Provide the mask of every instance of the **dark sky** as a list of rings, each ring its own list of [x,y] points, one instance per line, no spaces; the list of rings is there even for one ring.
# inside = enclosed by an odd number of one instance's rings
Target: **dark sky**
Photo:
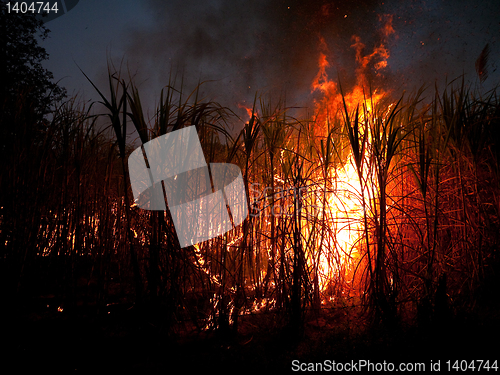
[[[498,66],[500,61],[500,0],[421,1],[329,1],[325,0],[301,1],[265,0],[251,1],[225,0],[120,1],[116,0],[82,0],[67,14],[47,23],[51,31],[49,39],[42,43],[51,57],[46,66],[71,94],[80,93],[85,99],[97,99],[96,94],[77,68],[76,63],[101,87],[106,88],[107,59],[111,59],[117,68],[122,61],[123,73],[131,72],[151,113],[162,86],[168,84],[170,72],[178,74],[178,87],[183,74],[186,91],[194,88],[199,81],[213,80],[203,86],[205,97],[238,111],[238,104],[251,103],[256,92],[277,95],[285,93],[289,105],[309,105],[311,98],[311,83],[318,70],[319,42],[322,36],[328,47],[328,58],[332,65],[328,71],[330,78],[336,78],[338,72],[347,85],[352,80],[356,66],[352,35],[359,35],[368,52],[380,42],[381,15],[392,14],[395,33],[386,41],[391,57],[379,83],[392,90],[412,89],[425,83],[432,87],[436,78],[441,84],[465,73],[468,80],[474,84],[479,84],[473,65],[487,43],[490,49],[488,69],[489,75],[482,88],[489,89],[500,82]]]

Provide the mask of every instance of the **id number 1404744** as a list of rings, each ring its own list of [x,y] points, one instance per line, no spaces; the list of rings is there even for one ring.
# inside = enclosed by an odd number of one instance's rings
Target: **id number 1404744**
[[[453,361],[449,360],[446,362],[447,370],[450,371],[494,371],[498,371],[498,367],[497,360],[491,362],[488,360],[457,360]]]
[[[33,2],[29,3],[25,2],[7,2],[7,9],[8,13],[35,13],[39,14],[43,12],[45,13],[49,13],[51,12],[56,13],[59,11],[57,2],[49,3],[51,2]]]

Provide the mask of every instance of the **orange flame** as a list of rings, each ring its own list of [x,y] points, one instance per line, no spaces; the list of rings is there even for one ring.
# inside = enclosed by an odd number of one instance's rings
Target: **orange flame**
[[[328,78],[327,69],[331,66],[327,59],[328,49],[324,38],[320,38],[320,52],[318,62],[318,71],[311,85],[312,92],[318,91],[322,97],[315,102],[316,123],[320,125],[318,131],[323,131],[328,128],[328,120],[342,114],[344,110],[344,99],[347,109],[351,113],[358,105],[360,109],[360,121],[365,122],[362,107],[368,113],[372,111],[374,106],[387,95],[383,89],[370,90],[370,74],[379,75],[387,65],[387,61],[390,55],[385,45],[388,37],[395,33],[392,24],[392,15],[387,15],[379,18],[384,24],[381,30],[381,42],[373,48],[371,53],[365,54],[366,47],[358,35],[353,35],[351,47],[356,50],[356,85],[348,92],[344,92],[344,97],[338,89],[337,84]],[[333,181],[335,193],[329,194],[327,198],[329,210],[333,219],[334,237],[325,239],[321,247],[329,250],[325,254],[321,254],[318,260],[319,285],[321,292],[325,291],[332,280],[344,278],[345,283],[350,278],[358,258],[356,249],[363,230],[363,206],[360,198],[362,193],[357,173],[351,153],[343,167],[337,169]]]
[[[253,113],[253,109],[243,104],[239,103],[238,104],[238,108],[242,108],[243,109],[247,112],[248,118],[249,119],[244,122],[246,122],[250,121],[251,118]]]
[[[393,18],[392,15],[379,16],[380,21],[384,22],[381,32],[382,39],[380,43],[376,45],[371,53],[365,54],[365,45],[357,35],[352,36],[353,44],[350,46],[355,49],[357,66],[356,71],[356,83],[349,93],[345,93],[344,97],[347,106],[350,111],[358,105],[365,104],[370,112],[373,103],[378,102],[386,93],[376,91],[370,93],[370,82],[369,77],[372,70],[378,76],[383,69],[387,67],[387,61],[390,56],[388,49],[386,47],[386,40],[395,32],[392,23]],[[316,113],[318,117],[318,122],[325,122],[327,114],[334,116],[342,109],[343,102],[341,94],[338,92],[336,83],[329,79],[326,70],[330,65],[327,59],[328,48],[323,36],[320,39],[320,53],[318,63],[319,69],[311,85],[313,91],[319,91],[322,95],[322,99],[316,102]]]

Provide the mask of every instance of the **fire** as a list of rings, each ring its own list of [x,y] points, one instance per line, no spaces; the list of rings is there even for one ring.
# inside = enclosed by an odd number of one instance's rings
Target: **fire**
[[[386,95],[385,91],[371,90],[370,80],[369,78],[372,70],[377,76],[383,69],[387,67],[387,61],[390,55],[388,50],[385,45],[385,40],[395,32],[392,26],[392,16],[380,17],[380,21],[386,20],[382,29],[382,41],[374,47],[373,51],[369,54],[365,54],[365,44],[361,42],[361,38],[354,34],[352,38],[353,44],[350,46],[356,50],[356,84],[348,93],[344,92],[344,98],[349,111],[352,111],[359,105],[361,109],[364,104],[368,112],[372,111],[372,107]],[[319,91],[322,95],[322,99],[316,102],[316,114],[320,123],[326,121],[326,115],[334,116],[342,111],[343,105],[343,99],[336,83],[329,79],[326,69],[331,66],[327,59],[328,48],[324,39],[320,37],[320,53],[318,61],[319,70],[312,83],[312,92]]]
[[[243,109],[245,110],[248,117],[248,119],[244,121],[247,122],[251,119],[253,113],[253,109],[249,107],[244,104],[240,103],[238,103],[238,108]]]
[[[313,81],[312,86],[312,91],[319,90],[325,96],[331,95],[331,94],[336,92],[336,85],[333,81],[329,80],[326,72],[326,68],[331,67],[324,52],[320,52],[318,64],[319,68],[318,72]],[[323,50],[327,50],[326,42],[325,42],[324,38],[320,38],[320,48]]]
[[[336,169],[332,178],[333,192],[326,195],[331,219],[330,226],[335,234],[324,239],[321,248],[328,249],[320,254],[318,261],[319,287],[321,292],[325,291],[331,282],[342,280],[346,283],[352,282],[354,269],[359,259],[357,253],[363,230],[363,217],[364,211],[361,197],[362,193],[367,193],[368,186],[361,187],[352,153],[350,151],[343,165]],[[370,83],[371,74],[379,75],[387,65],[387,60],[390,55],[385,43],[388,37],[395,33],[392,24],[392,15],[379,18],[384,24],[380,32],[382,37],[381,42],[374,47],[371,53],[365,53],[366,47],[359,36],[354,34],[352,47],[356,52],[356,83],[350,90],[341,92],[339,85],[328,77],[327,69],[331,66],[327,58],[328,48],[324,39],[320,38],[320,52],[318,60],[318,72],[313,80],[311,87],[313,92],[321,93],[321,98],[315,102],[315,110],[318,136],[324,136],[333,122],[333,118],[345,116],[344,102],[350,115],[358,108],[361,125],[366,121],[379,102],[386,97],[388,93],[378,88],[372,91]]]

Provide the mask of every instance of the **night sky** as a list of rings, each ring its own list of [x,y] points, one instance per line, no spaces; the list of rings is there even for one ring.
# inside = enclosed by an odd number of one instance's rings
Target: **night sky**
[[[329,75],[333,80],[339,75],[348,84],[353,77],[356,66],[352,35],[357,35],[366,46],[367,53],[380,42],[381,17],[392,14],[395,33],[388,38],[386,45],[390,53],[387,68],[382,72],[384,88],[398,92],[412,90],[425,83],[432,89],[436,80],[441,84],[465,73],[466,80],[480,88],[474,65],[485,45],[489,44],[488,78],[480,86],[485,91],[500,83],[500,2],[496,0],[484,1],[471,0],[447,1],[434,0],[396,1],[295,1],[175,0],[167,1],[151,0],[139,2],[111,0],[83,0],[65,15],[46,23],[51,32],[49,38],[42,43],[51,57],[45,65],[68,91],[70,96],[78,93],[84,100],[99,98],[78,69],[77,65],[101,88],[107,90],[107,62],[110,58],[117,68],[122,64],[122,75],[132,74],[150,114],[163,86],[168,84],[170,75],[177,76],[178,88],[183,75],[185,91],[193,89],[199,81],[212,80],[203,86],[203,96],[244,114],[237,104],[251,105],[255,94],[286,95],[288,105],[307,106],[311,99],[311,83],[318,70],[317,66],[321,36],[325,39],[330,66]]]

